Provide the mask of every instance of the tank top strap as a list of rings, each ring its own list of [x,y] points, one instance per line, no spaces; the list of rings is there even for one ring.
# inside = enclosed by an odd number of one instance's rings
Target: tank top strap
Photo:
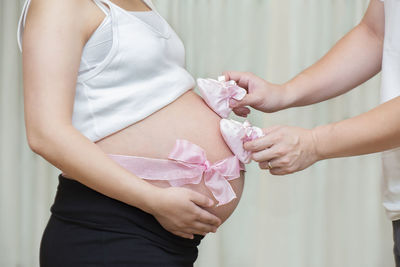
[[[25,25],[27,12],[30,4],[31,0],[26,0],[23,6],[19,20],[18,24],[17,33],[17,42],[20,50],[22,53],[22,40],[23,30]]]
[[[105,12],[109,12],[109,11],[112,7],[116,5],[117,6],[121,9],[126,10],[113,3],[112,1],[108,0],[92,0]],[[142,0],[142,2],[149,6],[153,11],[156,11],[156,9],[154,5],[151,0]],[[107,5],[108,7],[105,6]]]
[[[106,0],[93,0],[93,1],[107,16],[110,12],[109,9],[112,8],[108,4]],[[107,6],[104,4],[106,4],[110,7],[105,7]]]
[[[155,7],[151,0],[142,0],[144,3],[148,5],[151,9],[155,11]]]
[[[17,30],[17,40],[18,46],[21,52],[22,52],[22,39],[24,28],[25,26],[27,13],[31,2],[31,0],[26,0],[23,6],[19,20]],[[112,12],[111,11],[112,5],[111,5],[109,0],[93,0],[96,5],[107,15],[111,14]],[[106,4],[107,5],[109,6],[107,8]]]

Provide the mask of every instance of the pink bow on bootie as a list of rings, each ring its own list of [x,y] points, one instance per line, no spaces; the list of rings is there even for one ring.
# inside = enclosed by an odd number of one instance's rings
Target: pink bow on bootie
[[[213,79],[197,79],[198,87],[202,97],[209,107],[213,109],[217,114],[223,118],[227,118],[232,110],[229,105],[229,100],[232,99],[238,100],[238,101],[243,99],[247,93],[247,91],[237,85],[235,81],[225,81],[225,77],[221,76],[218,81]]]
[[[246,120],[245,122],[241,123],[237,121],[229,119],[222,119],[220,122],[220,130],[223,137],[225,141],[231,150],[240,161],[246,164],[251,162],[251,158],[252,152],[244,149],[243,144],[246,142],[254,140],[265,135],[260,127],[253,126]]]

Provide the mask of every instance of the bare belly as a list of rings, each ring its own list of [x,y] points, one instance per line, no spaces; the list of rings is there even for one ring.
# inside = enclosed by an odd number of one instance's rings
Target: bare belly
[[[143,120],[136,123],[96,142],[96,143],[105,153],[112,154],[130,155],[154,158],[159,158],[166,159],[175,144],[176,139],[185,139],[198,145],[204,149],[208,160],[212,163],[233,155],[229,148],[224,141],[220,133],[219,126],[220,117],[210,109],[200,96],[196,94],[193,90],[190,90],[177,99],[177,100]],[[230,181],[232,187],[237,195],[237,199],[225,205],[209,209],[208,210],[225,221],[232,213],[236,207],[242,194],[244,182],[243,170],[240,178]],[[197,185],[187,185],[186,187],[210,197],[215,200],[207,187],[206,187],[203,182]],[[157,186],[164,187],[169,187],[168,183],[164,181],[148,181]]]

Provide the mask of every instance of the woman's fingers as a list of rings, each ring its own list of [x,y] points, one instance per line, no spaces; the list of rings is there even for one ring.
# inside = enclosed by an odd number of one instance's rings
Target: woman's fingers
[[[172,233],[181,237],[189,239],[193,239],[194,237],[194,235],[200,235],[205,236],[209,233],[214,231],[206,230],[202,230],[202,229],[207,227],[203,227],[191,228],[190,227],[185,229],[183,230],[185,231],[176,231]]]
[[[200,232],[204,233],[215,232],[217,231],[217,227],[215,225],[211,225],[206,223],[204,223],[201,221],[195,221],[192,226],[191,228],[192,228]]]
[[[191,190],[190,200],[197,205],[201,207],[207,208],[211,207],[215,205],[214,201],[212,200],[206,196],[202,194],[192,191]]]
[[[200,220],[201,221],[194,221],[184,229],[183,229],[180,231],[178,231],[180,236],[187,238],[190,238],[190,235],[196,234],[205,236],[207,234],[211,232],[215,233],[216,232],[218,227],[214,225],[206,223]]]
[[[194,206],[194,211],[197,217],[197,220],[206,223],[213,225],[218,226],[221,224],[221,220],[216,216],[205,210],[201,207],[208,208],[213,206],[216,204],[211,199],[206,196],[196,192],[192,191],[190,200],[191,199],[193,203],[197,205],[198,206]]]
[[[201,222],[202,223],[211,225],[215,227],[218,227],[222,223],[220,219],[216,216],[205,210],[198,207],[195,207],[198,209],[194,212],[196,213],[197,221]]]
[[[208,197],[192,190],[180,187],[169,187],[164,189],[163,189],[159,203],[156,210],[155,208],[153,215],[165,229],[176,235],[186,238],[192,238],[192,234],[199,234],[203,235],[210,232],[215,232],[221,223],[221,219],[207,211],[202,207],[211,207],[215,205],[214,201]]]
[[[189,227],[185,229],[185,232],[190,233],[201,235],[205,235],[211,232],[214,233],[216,232],[218,228],[214,225],[207,224],[200,221],[194,221]]]
[[[189,233],[200,235],[203,235],[204,236],[211,232],[214,232],[209,230],[205,231],[197,228],[188,228],[184,230],[187,231]]]
[[[173,231],[172,233],[178,236],[188,239],[193,239],[194,237],[194,235],[192,233],[188,232],[188,233],[180,231]]]

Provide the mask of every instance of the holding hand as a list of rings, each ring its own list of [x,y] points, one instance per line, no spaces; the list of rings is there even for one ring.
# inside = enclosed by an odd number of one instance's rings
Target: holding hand
[[[274,127],[263,129],[265,136],[264,136],[252,141],[244,143],[244,148],[249,151],[253,152],[252,158],[259,163],[260,169],[269,169],[271,174],[278,175],[283,175],[288,174],[302,170],[313,164],[320,159],[316,147],[316,140],[313,131],[296,127],[280,126],[274,126]]]
[[[204,235],[210,232],[216,232],[222,221],[216,216],[203,209],[213,207],[214,203],[211,199],[197,192],[181,187],[168,187],[170,188],[161,189],[160,193],[155,199],[154,208],[152,214],[165,229],[174,234],[185,238],[192,239],[194,238],[193,234]]]
[[[263,129],[265,136],[249,142],[244,143],[244,149],[253,153],[251,158],[259,163],[260,168],[265,169],[269,169],[271,174],[278,175],[288,174],[302,170],[313,164],[320,159],[317,152],[313,131],[295,127],[279,126]],[[233,80],[241,87],[247,90],[246,96],[241,101],[231,100],[230,106],[236,115],[246,117],[250,112],[249,106],[264,112],[273,112],[290,107],[294,102],[295,96],[291,93],[286,84],[280,85],[270,83],[262,79],[251,73],[245,72],[232,72],[224,72],[226,80]]]
[[[288,105],[290,98],[287,93],[285,86],[270,83],[262,79],[251,73],[245,72],[237,72],[232,71],[224,73],[226,80],[233,80],[241,87],[247,90],[247,95],[242,100],[238,101],[231,99],[230,106],[235,114],[239,116],[246,117],[250,113],[250,109],[245,106],[250,106],[258,110],[265,112],[274,112],[288,107]]]

